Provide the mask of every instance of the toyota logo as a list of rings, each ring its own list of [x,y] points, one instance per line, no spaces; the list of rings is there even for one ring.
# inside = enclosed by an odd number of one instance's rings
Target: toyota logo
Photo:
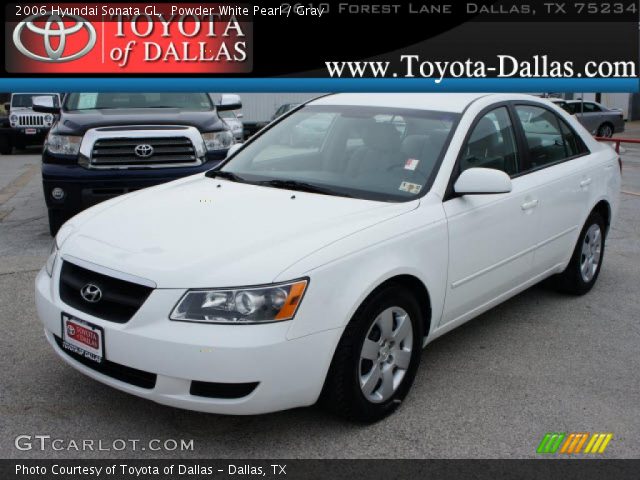
[[[96,31],[92,24],[82,17],[74,15],[68,15],[64,17],[73,19],[76,23],[70,27],[65,26],[64,22],[61,16],[53,14],[36,14],[28,17],[17,25],[13,32],[13,41],[17,49],[24,55],[33,60],[52,63],[59,63],[72,61],[80,58],[84,56],[92,50],[96,43]],[[23,43],[21,37],[25,27],[30,31],[43,37],[44,47],[47,56],[43,56],[35,53],[28,49]],[[86,29],[88,36],[87,44],[80,50],[74,53],[64,56],[66,46],[68,37],[81,31],[82,29]],[[36,25],[35,22],[44,17],[48,17],[47,18],[44,28]],[[59,37],[57,49],[52,46],[52,37]],[[55,24],[57,28],[52,28]]]
[[[96,285],[91,283],[87,283],[80,291],[81,295],[84,300],[90,303],[95,303],[99,302],[102,298],[102,292],[100,288]]]
[[[152,146],[148,144],[140,144],[135,147],[134,152],[138,157],[143,158],[148,158],[152,156],[154,152],[154,150]]]

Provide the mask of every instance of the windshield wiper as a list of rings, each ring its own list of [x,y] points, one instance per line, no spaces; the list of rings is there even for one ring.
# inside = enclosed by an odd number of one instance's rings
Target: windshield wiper
[[[206,177],[213,178],[220,178],[231,181],[236,182],[247,182],[244,178],[232,172],[227,171],[215,170],[209,170],[205,175]]]
[[[331,189],[300,181],[292,180],[273,179],[267,181],[255,182],[258,184],[277,188],[293,190],[326,195],[350,197],[350,195],[338,192]]]

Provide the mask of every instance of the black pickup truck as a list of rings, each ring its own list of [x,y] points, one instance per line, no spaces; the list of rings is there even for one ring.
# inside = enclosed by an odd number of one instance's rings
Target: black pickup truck
[[[42,172],[44,195],[48,210],[50,230],[53,236],[64,222],[82,210],[114,196],[211,169],[224,159],[234,139],[228,127],[220,118],[217,112],[242,108],[238,97],[227,97],[227,103],[215,105],[208,93],[119,93],[71,93],[66,95],[60,108],[42,96],[34,99],[33,109],[38,112],[59,114],[45,141],[42,158]]]

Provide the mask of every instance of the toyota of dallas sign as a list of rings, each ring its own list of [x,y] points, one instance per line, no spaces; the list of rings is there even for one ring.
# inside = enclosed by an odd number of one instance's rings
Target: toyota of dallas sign
[[[250,19],[219,15],[172,15],[161,7],[153,13],[84,16],[47,11],[39,12],[8,23],[5,33],[5,53],[6,71],[13,73],[193,73],[207,74],[226,73],[246,73],[252,71],[252,23]]]

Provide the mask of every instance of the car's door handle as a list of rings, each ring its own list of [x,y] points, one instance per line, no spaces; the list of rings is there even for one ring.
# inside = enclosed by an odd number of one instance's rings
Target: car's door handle
[[[590,178],[589,178],[582,180],[580,183],[580,187],[583,188],[588,186],[592,183],[592,179]]]
[[[537,207],[538,205],[538,200],[532,200],[527,202],[526,202],[521,205],[522,210],[525,211],[530,210]]]

